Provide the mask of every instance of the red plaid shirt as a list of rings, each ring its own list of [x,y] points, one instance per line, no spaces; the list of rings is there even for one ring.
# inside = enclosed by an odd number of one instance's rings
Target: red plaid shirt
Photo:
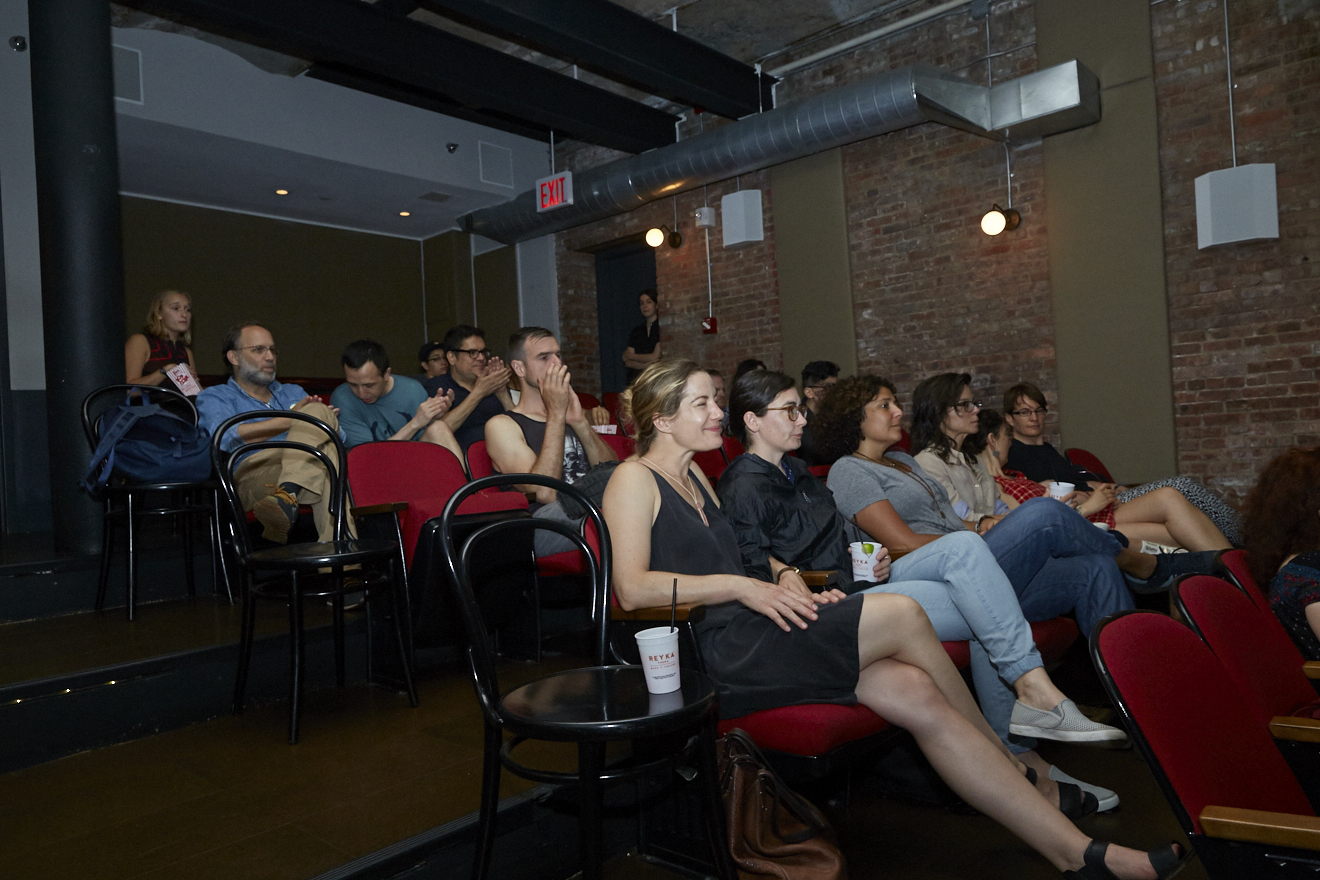
[[[1029,479],[1022,472],[1005,469],[1003,476],[996,477],[996,482],[1003,493],[1022,503],[1034,498],[1046,496],[1048,492],[1043,486]],[[1105,524],[1112,529],[1115,525],[1114,512],[1116,504],[1112,503],[1100,511],[1086,517],[1092,522]]]

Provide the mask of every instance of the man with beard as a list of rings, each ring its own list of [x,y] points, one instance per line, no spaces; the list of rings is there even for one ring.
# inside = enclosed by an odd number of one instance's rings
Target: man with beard
[[[306,412],[338,431],[338,409],[306,394],[301,387],[276,382],[277,351],[271,332],[257,323],[235,325],[226,333],[221,351],[232,374],[226,384],[204,389],[197,400],[200,424],[213,435],[221,423],[235,414],[258,410]],[[333,525],[328,508],[328,478],[323,466],[308,454],[286,449],[264,449],[246,456],[235,470],[236,488],[245,509],[251,510],[264,527],[263,538],[285,544],[301,503],[311,506],[320,542],[333,540]],[[229,430],[220,447],[227,452],[247,443],[286,439],[314,446],[334,458],[334,444],[323,432],[302,421],[275,416],[246,421]]]
[[[504,414],[492,417],[484,424],[487,449],[495,468],[502,473],[530,473],[546,475],[573,484],[598,463],[618,460],[614,452],[591,427],[594,418],[608,413],[585,413],[571,384],[569,371],[560,358],[560,347],[551,331],[538,327],[524,327],[511,337],[508,358],[510,367],[520,380],[523,389],[518,404]],[[549,518],[566,523],[576,523],[580,519],[569,516],[562,508],[553,489],[529,484],[521,488],[536,495],[532,516]],[[576,546],[562,535],[539,528],[534,539],[537,556],[569,551]]]

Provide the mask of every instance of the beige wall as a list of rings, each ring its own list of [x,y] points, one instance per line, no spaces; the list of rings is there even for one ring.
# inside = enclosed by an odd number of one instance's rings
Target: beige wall
[[[472,324],[474,294],[471,252],[471,237],[465,233],[454,231],[431,237],[423,243],[425,262],[426,308],[427,340],[441,341],[449,328],[460,323]]]
[[[473,259],[472,268],[477,294],[477,323],[486,333],[486,344],[499,358],[505,356],[509,337],[520,327],[516,250],[510,245],[481,254]]]
[[[1118,0],[1089,4],[1065,0],[1036,0],[1037,48],[1041,68],[1076,57],[1099,76],[1103,119],[1096,125],[1044,139],[1044,160],[1050,275],[1054,309],[1060,427],[1065,445],[1083,446],[1098,455],[1119,480],[1135,483],[1176,473],[1168,313],[1165,284],[1158,136],[1148,0]]]
[[[420,244],[414,241],[135,198],[122,199],[128,324],[126,334],[139,331],[150,298],[161,289],[174,288],[191,294],[194,312],[194,354],[201,374],[221,372],[220,344],[225,330],[234,323],[257,320],[271,329],[279,348],[279,370],[286,376],[341,377],[339,354],[346,342],[370,337],[385,345],[404,374],[416,373],[415,353],[422,340]]]
[[[845,376],[856,372],[857,366],[845,200],[840,150],[835,149],[771,168],[771,187],[774,194],[774,214],[781,325],[788,330],[782,336],[784,370],[797,379],[804,364],[816,360],[831,360],[839,363]]]

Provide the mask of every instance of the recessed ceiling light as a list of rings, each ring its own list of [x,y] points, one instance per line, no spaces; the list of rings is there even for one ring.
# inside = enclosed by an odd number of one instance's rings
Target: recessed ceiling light
[[[284,196],[289,194],[289,191],[284,189],[278,189],[274,192],[278,195]]]
[[[411,216],[410,212],[406,211],[401,211],[400,213],[399,211],[399,216],[406,217]]]

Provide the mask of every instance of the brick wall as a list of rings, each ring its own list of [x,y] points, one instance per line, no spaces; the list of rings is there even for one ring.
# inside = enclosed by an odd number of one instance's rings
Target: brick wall
[[[1221,4],[1166,1],[1152,7],[1165,228],[1166,272],[1169,300],[1179,468],[1236,499],[1246,494],[1263,464],[1289,445],[1320,443],[1320,393],[1317,388],[1320,344],[1320,7],[1306,0],[1235,0],[1229,5],[1238,163],[1269,162],[1277,164],[1280,240],[1197,249],[1193,178],[1232,165]]]
[[[1163,0],[1152,7],[1179,468],[1239,500],[1263,464],[1283,446],[1320,443],[1320,283],[1320,11],[1312,0],[1236,0],[1231,5],[1239,161],[1278,164],[1281,239],[1197,251],[1193,178],[1230,165],[1222,9],[1217,0]],[[903,395],[932,372],[969,370],[987,404],[1016,381],[1034,381],[1053,399],[1057,388],[1044,215],[1043,170],[1039,143],[1013,149],[1013,202],[1024,218],[1019,231],[991,240],[978,231],[979,215],[1005,195],[1003,148],[981,138],[932,124],[852,144],[843,153],[859,364],[896,380]],[[772,216],[773,197],[765,174],[742,181],[765,192],[767,243],[728,254],[713,235],[712,252],[718,337],[702,336],[696,322],[705,313],[705,249],[687,224],[683,249],[657,251],[659,286],[676,323],[666,330],[667,348],[725,368],[747,355],[779,364]],[[986,24],[956,13],[862,47],[853,53],[794,74],[778,88],[780,105],[880,71],[922,61],[986,83]],[[562,234],[559,241],[561,316],[574,362],[596,364],[593,258],[572,250],[673,219],[667,202]],[[992,77],[999,82],[1036,69],[1032,0],[1003,0],[991,6]],[[589,168],[607,157],[588,148],[568,159]],[[680,195],[681,216],[700,203],[700,193]]]

